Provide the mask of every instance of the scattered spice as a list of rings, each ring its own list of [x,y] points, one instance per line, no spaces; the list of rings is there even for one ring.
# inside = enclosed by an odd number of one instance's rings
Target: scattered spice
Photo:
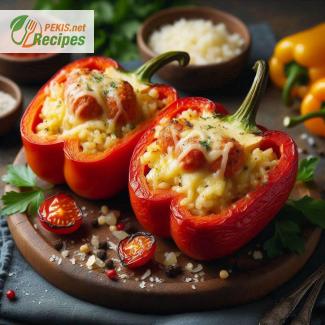
[[[228,278],[229,276],[229,272],[226,270],[222,270],[219,272],[219,276],[221,280],[222,279],[224,280]]]
[[[198,265],[190,271],[193,273],[197,273],[202,271],[203,269],[203,268],[202,264],[198,264]]]
[[[11,301],[15,300],[16,298],[16,294],[14,290],[8,290],[6,293],[6,297]]]
[[[124,230],[125,228],[125,224],[123,223],[119,223],[116,225],[116,229],[119,230]]]
[[[165,272],[166,275],[171,278],[174,278],[181,274],[183,273],[181,272],[183,272],[181,267],[176,265],[170,265],[166,267]]]
[[[176,265],[177,263],[177,256],[175,252],[166,252],[164,255],[165,258],[163,263],[165,266]]]
[[[94,235],[93,235],[91,239],[91,245],[96,249],[98,249],[99,243],[99,241],[98,236]]]
[[[193,264],[191,263],[187,263],[185,267],[185,270],[189,271],[190,272],[191,272],[193,268]]]
[[[99,226],[100,225],[101,226],[106,224],[106,216],[102,215],[100,216],[99,216],[97,220]]]
[[[148,268],[142,276],[141,275],[141,280],[145,280],[147,278],[151,275],[151,270],[149,269]]]
[[[113,232],[117,230],[115,225],[111,225],[109,228],[110,231]]]
[[[88,244],[84,244],[80,246],[79,250],[81,253],[85,253],[86,254],[90,252],[90,248]]]
[[[108,269],[114,269],[114,261],[110,259],[107,259],[105,262],[105,267]]]
[[[63,247],[63,241],[61,240],[59,240],[54,243],[54,248],[58,251],[60,251]]]
[[[255,250],[252,255],[253,259],[256,260],[262,260],[263,258],[263,253],[259,250]]]
[[[91,255],[88,259],[86,263],[86,265],[88,269],[92,269],[94,265],[96,262],[96,257],[95,255]]]
[[[107,256],[106,252],[107,251],[103,249],[99,249],[96,253],[97,257],[102,260],[105,260]]]
[[[117,279],[117,273],[115,269],[109,269],[105,271],[106,274],[109,279],[116,281]]]
[[[129,223],[128,222],[125,226],[125,229],[124,229],[127,233],[132,234],[136,233],[137,231],[138,233],[138,229],[133,225]]]
[[[109,209],[108,206],[104,205],[102,206],[101,207],[101,214],[102,212],[105,216],[106,215],[109,213]]]
[[[95,228],[97,228],[99,225],[97,218],[96,218],[92,220],[91,225]]]
[[[61,256],[65,258],[67,258],[69,255],[69,250],[64,250],[61,252]]]
[[[98,247],[100,249],[107,249],[108,248],[107,241],[100,241]]]

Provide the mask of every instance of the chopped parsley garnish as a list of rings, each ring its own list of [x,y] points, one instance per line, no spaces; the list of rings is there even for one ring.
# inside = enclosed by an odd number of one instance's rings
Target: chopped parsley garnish
[[[116,87],[117,89],[117,84],[113,81],[110,83],[110,87],[115,89]]]
[[[87,83],[86,85],[87,91],[93,91],[93,90],[89,84]]]
[[[206,149],[206,151],[210,151],[211,149],[211,147],[208,141],[206,140],[203,140],[199,141],[200,145]]]
[[[95,73],[94,72],[93,77],[96,82],[101,82],[102,81],[104,77],[100,74],[99,73]]]
[[[207,125],[206,128],[208,130],[214,128],[215,128],[215,127],[211,125]]]

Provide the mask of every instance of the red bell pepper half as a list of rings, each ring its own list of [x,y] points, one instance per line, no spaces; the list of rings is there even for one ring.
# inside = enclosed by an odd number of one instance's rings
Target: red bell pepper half
[[[46,89],[50,82],[64,83],[66,79],[66,74],[76,68],[96,69],[102,71],[111,66],[125,74],[133,74],[137,81],[157,89],[159,99],[166,99],[167,104],[162,110],[177,99],[177,94],[175,89],[169,86],[150,83],[150,78],[162,66],[177,59],[182,66],[189,63],[189,55],[184,52],[167,52],[150,60],[134,72],[124,71],[117,62],[109,58],[99,57],[91,57],[80,59],[69,64],[52,77],[39,91],[26,110],[21,121],[21,135],[28,164],[39,177],[53,184],[57,184],[66,182],[73,191],[81,196],[92,199],[101,199],[111,197],[123,189],[127,184],[127,179],[129,163],[134,147],[145,130],[153,124],[153,119],[145,121],[137,125],[135,129],[122,138],[112,147],[102,152],[94,154],[88,154],[81,152],[78,139],[63,140],[55,136],[46,139],[36,134],[36,127],[41,121],[40,114],[46,95]]]
[[[186,207],[180,205],[181,196],[171,190],[150,190],[145,177],[148,167],[141,164],[140,158],[146,150],[147,146],[155,140],[154,133],[154,126],[143,135],[136,147],[131,160],[129,175],[129,192],[133,209],[138,220],[143,226],[147,230],[158,236],[171,236],[181,251],[197,260],[210,260],[231,254],[255,237],[271,220],[286,202],[295,182],[298,162],[298,157],[295,143],[289,135],[279,131],[269,131],[262,127],[257,127],[255,123],[255,117],[260,96],[263,91],[266,79],[266,66],[264,61],[257,61],[254,68],[257,72],[251,89],[237,112],[232,115],[226,115],[222,118],[229,121],[239,121],[242,128],[248,132],[261,135],[262,139],[258,146],[262,149],[273,148],[278,157],[277,165],[268,172],[268,182],[261,184],[247,195],[219,213],[202,216],[193,215]],[[206,98],[189,98],[179,99],[168,108],[162,117],[173,118],[189,108],[199,111],[208,110],[222,114],[226,113],[223,109]]]

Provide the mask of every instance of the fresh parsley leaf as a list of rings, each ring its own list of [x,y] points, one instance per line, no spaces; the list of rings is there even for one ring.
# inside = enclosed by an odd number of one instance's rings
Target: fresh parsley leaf
[[[282,220],[280,219],[275,221],[274,226],[274,235],[264,243],[264,248],[268,256],[271,258],[278,256],[282,254],[286,251],[293,252],[298,254],[302,254],[304,250],[304,239],[302,235],[301,229],[298,224],[291,220]]]
[[[320,160],[318,157],[311,157],[299,161],[298,171],[297,180],[303,182],[309,182],[313,180],[315,171]]]
[[[289,201],[289,205],[290,204],[296,209],[302,213],[311,224],[318,226],[324,229],[325,229],[325,201],[320,199],[315,199],[308,196],[305,196],[299,200],[293,201],[294,200]]]
[[[284,249],[280,239],[279,240],[278,235],[275,234],[274,236],[269,239],[265,241],[263,247],[266,252],[268,257],[273,258],[281,255],[284,253]]]
[[[38,208],[40,203],[44,200],[44,194],[42,190],[34,190],[26,192],[15,192],[13,191],[5,193],[2,197],[2,201],[4,206],[0,213],[3,215],[10,215],[16,213],[20,213],[28,211],[34,213],[36,212]]]
[[[9,165],[7,169],[7,174],[5,174],[2,178],[3,181],[14,186],[21,187],[31,187],[36,186],[36,177],[32,170],[31,170],[29,166],[21,165]]]
[[[3,181],[9,184],[19,187],[24,188],[24,191],[20,192],[15,192],[13,191],[5,193],[1,198],[2,204],[3,202],[3,207],[0,211],[0,215],[10,215],[16,213],[28,212],[28,214],[33,215],[37,210],[39,206],[44,199],[45,196],[44,193],[46,191],[38,187],[36,183],[36,176],[28,166],[22,165],[9,165],[8,167],[7,174],[2,177]]]
[[[271,258],[282,254],[286,251],[292,252],[300,254],[304,251],[304,239],[302,231],[306,225],[314,225],[325,229],[325,201],[320,199],[316,199],[306,196],[298,200],[289,200],[280,211],[273,222],[273,235],[264,244],[264,248],[267,254]]]
[[[200,145],[206,149],[207,151],[211,150],[211,147],[207,140],[203,140],[199,141]]]

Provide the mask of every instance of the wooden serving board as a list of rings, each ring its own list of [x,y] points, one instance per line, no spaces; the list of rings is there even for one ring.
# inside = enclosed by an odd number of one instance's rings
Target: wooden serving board
[[[73,252],[78,251],[81,244],[89,240],[94,233],[102,240],[107,238],[115,244],[119,241],[114,237],[107,226],[95,228],[91,225],[91,221],[100,215],[100,208],[104,203],[111,208],[121,210],[121,220],[133,227],[140,228],[130,210],[127,192],[113,200],[97,202],[85,200],[77,197],[71,193],[85,212],[84,224],[75,234],[66,236],[57,236],[43,229],[36,217],[30,218],[23,214],[12,215],[8,218],[9,228],[21,253],[37,272],[55,286],[68,293],[82,299],[105,306],[137,312],[152,313],[167,313],[204,310],[245,303],[262,297],[290,279],[293,275],[299,271],[312,254],[320,238],[321,230],[314,228],[306,231],[306,246],[305,253],[299,256],[292,254],[273,259],[254,260],[248,252],[258,244],[252,243],[230,258],[202,264],[204,273],[200,272],[194,274],[187,271],[173,279],[166,276],[161,264],[154,262],[134,272],[124,268],[116,262],[116,268],[120,277],[119,281],[113,281],[107,278],[103,269],[88,270],[85,265],[87,260],[81,261],[75,256],[75,265],[71,260]],[[158,240],[157,260],[161,259],[164,252],[178,251],[171,240]],[[60,252],[54,248],[56,242],[61,239],[71,254],[68,258],[61,258]],[[181,254],[178,258],[178,263],[183,267],[190,262],[196,267],[198,263]],[[225,268],[231,270],[230,277],[225,280],[219,279],[219,270]],[[22,150],[15,160],[14,164],[25,164],[25,159]],[[151,275],[142,281],[141,278],[147,269],[151,269]],[[66,187],[54,187],[54,192],[63,191],[70,193]],[[112,249],[107,251],[109,257],[116,258],[116,252]]]

